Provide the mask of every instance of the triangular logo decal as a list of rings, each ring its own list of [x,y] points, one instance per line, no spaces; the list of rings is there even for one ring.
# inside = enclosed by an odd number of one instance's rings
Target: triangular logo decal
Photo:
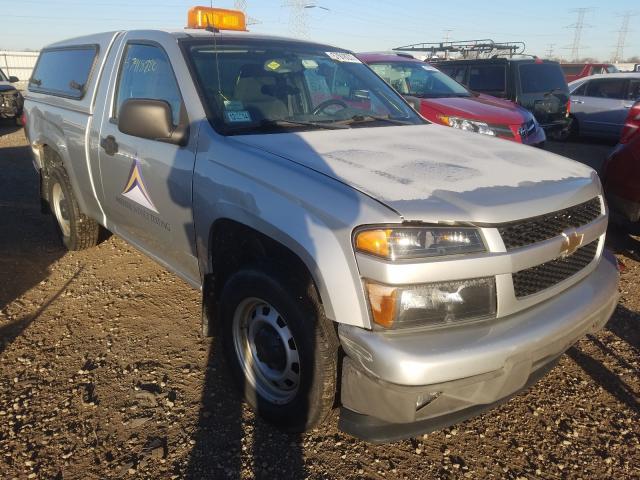
[[[156,213],[159,213],[151,199],[144,184],[141,171],[141,165],[136,157],[133,162],[127,183],[122,193],[123,196],[136,203],[141,205],[150,210]]]

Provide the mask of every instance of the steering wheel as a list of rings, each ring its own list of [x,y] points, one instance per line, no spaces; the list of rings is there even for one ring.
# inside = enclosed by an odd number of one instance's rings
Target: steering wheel
[[[327,108],[332,105],[337,105],[343,108],[348,108],[348,106],[344,101],[337,99],[329,99],[327,100],[322,102],[315,107],[312,112],[313,115],[317,115],[321,112],[325,110]]]

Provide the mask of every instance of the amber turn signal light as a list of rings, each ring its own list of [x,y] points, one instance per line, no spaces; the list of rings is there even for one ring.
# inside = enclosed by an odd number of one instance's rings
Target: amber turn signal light
[[[365,230],[360,232],[356,235],[355,244],[357,250],[363,252],[387,258],[390,256],[390,251],[389,240],[392,230],[381,230]]]
[[[367,282],[366,286],[373,319],[375,323],[385,328],[391,328],[396,318],[397,289],[393,287]]]

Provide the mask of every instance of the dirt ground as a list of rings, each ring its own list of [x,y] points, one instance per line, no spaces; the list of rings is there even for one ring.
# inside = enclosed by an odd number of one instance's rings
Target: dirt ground
[[[53,217],[40,214],[37,183],[22,130],[0,128],[0,478],[79,479],[107,478],[412,479],[441,478],[539,478],[628,479],[640,477],[640,285],[639,240],[611,230],[608,243],[626,267],[622,277],[620,304],[605,331],[585,339],[567,353],[556,368],[531,389],[498,408],[462,424],[418,438],[385,445],[372,445],[341,434],[335,420],[304,436],[285,435],[260,421],[239,401],[220,362],[216,342],[199,337],[200,294],[113,235],[87,252],[65,253],[56,237]],[[611,147],[597,143],[549,145],[551,149],[597,164]]]

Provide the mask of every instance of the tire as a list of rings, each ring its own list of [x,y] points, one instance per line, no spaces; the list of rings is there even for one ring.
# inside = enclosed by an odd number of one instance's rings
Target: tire
[[[83,250],[97,245],[100,229],[99,224],[94,220],[81,213],[65,171],[59,167],[54,167],[50,173],[50,177],[48,181],[48,197],[51,211],[56,219],[63,244],[69,250]]]
[[[552,138],[557,141],[566,141],[576,139],[579,135],[579,126],[578,121],[575,117],[571,116],[567,127],[559,131],[552,134]]]
[[[282,430],[290,432],[303,432],[321,423],[331,414],[336,396],[338,345],[337,335],[330,321],[325,318],[324,312],[311,281],[297,282],[284,273],[289,269],[268,264],[243,269],[232,275],[224,286],[221,296],[222,343],[230,369],[245,399],[259,415]]]

